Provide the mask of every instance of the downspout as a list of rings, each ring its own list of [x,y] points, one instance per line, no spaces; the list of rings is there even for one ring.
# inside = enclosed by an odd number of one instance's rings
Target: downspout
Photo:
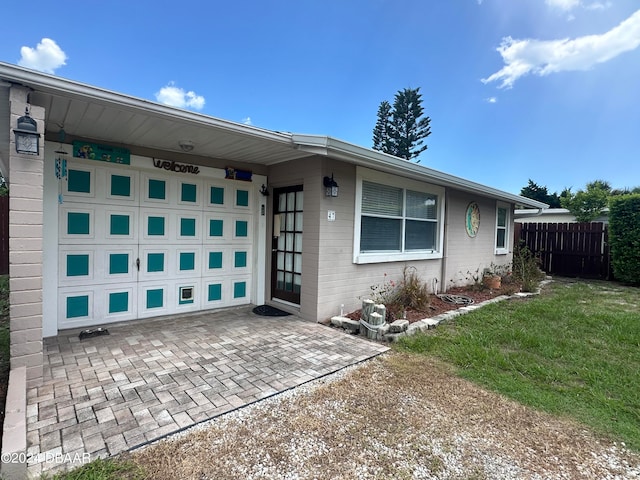
[[[441,285],[440,288],[443,294],[445,290],[444,286],[445,284],[444,280],[446,272],[447,261],[448,259],[447,252],[448,248],[447,247],[449,239],[448,236],[448,230],[449,220],[448,216],[449,212],[449,189],[445,187],[445,201],[444,224],[444,230],[442,250],[440,281]],[[437,284],[434,290],[434,294],[439,294]]]

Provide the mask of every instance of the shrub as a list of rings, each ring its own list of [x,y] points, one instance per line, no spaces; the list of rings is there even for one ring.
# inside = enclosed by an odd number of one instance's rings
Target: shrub
[[[611,250],[612,264],[614,275],[617,280],[633,284],[640,284],[640,193],[612,198],[610,202],[609,221],[609,242]]]
[[[422,281],[419,276],[416,268],[412,266],[405,266],[403,270],[403,278],[398,282],[388,279],[385,273],[383,284],[375,284],[370,287],[371,291],[370,299],[379,304],[384,304],[386,308],[388,322],[401,318],[407,310],[425,311],[428,307],[430,303],[430,296],[426,282]]]
[[[428,308],[430,301],[430,297],[426,282],[422,281],[419,276],[415,267],[411,266],[405,266],[403,270],[403,280],[398,286],[395,296],[394,302],[407,309],[418,310],[422,311]]]
[[[529,292],[535,291],[539,283],[544,277],[544,273],[539,269],[540,262],[539,260],[522,241],[514,246],[512,275],[514,279],[522,284],[522,291]]]

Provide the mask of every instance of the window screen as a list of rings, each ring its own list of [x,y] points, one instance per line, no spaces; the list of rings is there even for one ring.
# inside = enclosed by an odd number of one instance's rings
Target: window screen
[[[371,252],[383,252],[398,253],[406,251],[419,251],[426,250],[433,251],[437,249],[438,215],[438,196],[433,194],[405,189],[371,182],[363,180],[362,189],[360,251],[364,253]]]

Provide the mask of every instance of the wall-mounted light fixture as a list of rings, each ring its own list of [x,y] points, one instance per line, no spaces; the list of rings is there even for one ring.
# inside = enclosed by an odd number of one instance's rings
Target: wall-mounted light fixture
[[[39,139],[40,135],[37,131],[37,124],[35,120],[31,118],[27,107],[25,110],[25,115],[17,119],[17,128],[13,130],[15,135],[16,152],[22,154],[39,155]]]
[[[328,176],[325,176],[323,180],[323,184],[326,190],[326,196],[329,197],[338,197],[338,185],[336,181],[334,180],[333,173],[330,179]]]
[[[259,192],[264,196],[269,196],[269,191],[265,184],[262,184],[261,188]]]

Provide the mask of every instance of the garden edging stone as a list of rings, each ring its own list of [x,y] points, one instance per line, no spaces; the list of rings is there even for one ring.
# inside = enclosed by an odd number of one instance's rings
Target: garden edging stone
[[[512,299],[523,298],[540,294],[542,288],[553,280],[548,276],[540,282],[535,292],[519,292],[512,295],[501,295],[476,304],[461,307],[457,309],[446,312],[433,317],[425,318],[409,324],[407,320],[398,320],[379,329],[379,333],[378,340],[388,342],[394,342],[403,337],[436,328],[441,323],[450,320],[456,317],[473,311],[486,305]],[[331,325],[335,327],[341,327],[354,333],[358,332],[358,322],[345,317],[337,316],[331,318]],[[407,322],[406,327],[404,323],[402,328],[400,328],[398,322]]]

